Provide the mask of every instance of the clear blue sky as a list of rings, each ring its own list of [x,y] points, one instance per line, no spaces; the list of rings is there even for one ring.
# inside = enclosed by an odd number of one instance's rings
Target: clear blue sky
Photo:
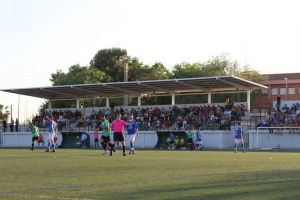
[[[242,67],[246,64],[262,73],[276,73],[299,72],[300,62],[300,14],[297,0],[126,0],[0,0],[0,43],[1,89],[46,86],[50,85],[50,74],[60,69],[66,72],[72,64],[87,65],[98,50],[105,48],[119,47],[127,50],[129,55],[137,57],[146,64],[152,64],[157,61],[164,63],[170,70],[174,65],[184,61],[191,62],[205,62],[212,57],[225,53],[233,60],[237,60]],[[21,96],[20,118],[24,118],[27,106],[27,117],[36,111],[38,106],[43,100]],[[12,105],[15,119],[18,96],[4,93],[0,93],[0,104]]]

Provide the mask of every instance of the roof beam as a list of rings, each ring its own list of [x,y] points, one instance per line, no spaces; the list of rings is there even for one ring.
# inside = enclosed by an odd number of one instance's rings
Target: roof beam
[[[84,89],[72,86],[71,87],[72,91],[73,90],[87,92],[90,94],[95,95],[93,96],[101,95],[105,96],[108,95],[97,91],[96,91],[88,89]]]
[[[189,87],[193,89],[200,90],[207,92],[210,91],[206,88],[195,85],[183,82],[179,80],[176,80],[174,81],[182,85]]]
[[[69,93],[71,92],[63,92],[49,89],[45,88],[40,88],[40,90],[45,91],[47,91],[53,94],[57,93],[55,94],[61,94],[62,96],[66,96],[70,97],[77,98],[77,96],[72,94]]]
[[[138,92],[126,89],[117,87],[115,86],[113,86],[109,84],[103,84],[104,87],[109,87],[119,91],[123,94],[128,94],[128,95],[132,94],[139,95],[139,93]]]
[[[233,83],[229,81],[225,80],[221,78],[218,78],[216,79],[222,82],[230,85],[236,88],[240,89],[240,88],[245,90],[249,90],[250,89],[246,87],[239,84]]]
[[[154,86],[151,85],[151,86],[144,83],[139,82],[138,84],[145,87],[152,89],[153,92],[153,88],[154,89],[158,91],[163,91],[170,94],[174,93],[174,92],[160,87]]]

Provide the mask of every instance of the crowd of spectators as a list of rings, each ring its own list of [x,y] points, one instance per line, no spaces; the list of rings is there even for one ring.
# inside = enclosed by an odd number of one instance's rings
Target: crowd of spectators
[[[206,105],[200,106],[193,106],[180,108],[176,106],[168,106],[160,108],[158,107],[149,107],[125,108],[107,108],[96,110],[92,110],[91,112],[87,112],[84,108],[73,112],[69,110],[54,110],[41,116],[35,116],[32,121],[39,127],[45,127],[45,117],[50,114],[54,116],[58,124],[58,129],[62,130],[71,126],[78,128],[90,128],[90,129],[101,126],[100,115],[104,113],[106,117],[110,122],[115,118],[118,113],[121,113],[123,118],[126,120],[130,113],[133,113],[139,125],[139,130],[156,130],[165,129],[186,130],[189,128],[203,128],[207,130],[230,130],[232,124],[237,121],[240,121],[245,111],[245,107],[242,103],[241,105],[234,105],[229,108],[225,106]]]
[[[267,113],[264,117],[261,118],[261,122],[256,126],[259,127],[291,127],[300,126],[300,104],[298,103],[296,103],[289,107],[285,104],[281,109],[275,108],[273,108],[271,112]]]

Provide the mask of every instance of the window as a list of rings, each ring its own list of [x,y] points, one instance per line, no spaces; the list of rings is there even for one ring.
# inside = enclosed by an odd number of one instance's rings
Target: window
[[[286,88],[280,88],[280,95],[286,95],[287,93],[286,92]]]
[[[268,90],[266,89],[261,89],[261,93],[264,95],[267,95],[268,94]]]
[[[295,88],[288,88],[288,94],[292,94],[290,95],[297,94],[295,92]]]
[[[272,88],[271,94],[274,95],[278,95],[278,88]],[[300,90],[299,91],[300,93]]]

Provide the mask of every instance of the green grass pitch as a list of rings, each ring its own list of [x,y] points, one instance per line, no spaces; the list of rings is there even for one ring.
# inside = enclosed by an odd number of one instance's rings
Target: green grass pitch
[[[221,199],[236,200],[251,199],[255,200],[262,199],[300,199],[300,152],[258,152],[234,153],[230,151],[172,151],[138,150],[135,155],[128,155],[124,158],[120,150],[113,156],[103,156],[100,150],[60,149],[54,153],[46,153],[41,148],[33,151],[25,149],[0,149],[0,199],[67,199],[71,200],[92,199],[115,199],[122,200],[129,199],[133,200],[138,199],[173,199],[188,200],[193,199],[216,200]]]

